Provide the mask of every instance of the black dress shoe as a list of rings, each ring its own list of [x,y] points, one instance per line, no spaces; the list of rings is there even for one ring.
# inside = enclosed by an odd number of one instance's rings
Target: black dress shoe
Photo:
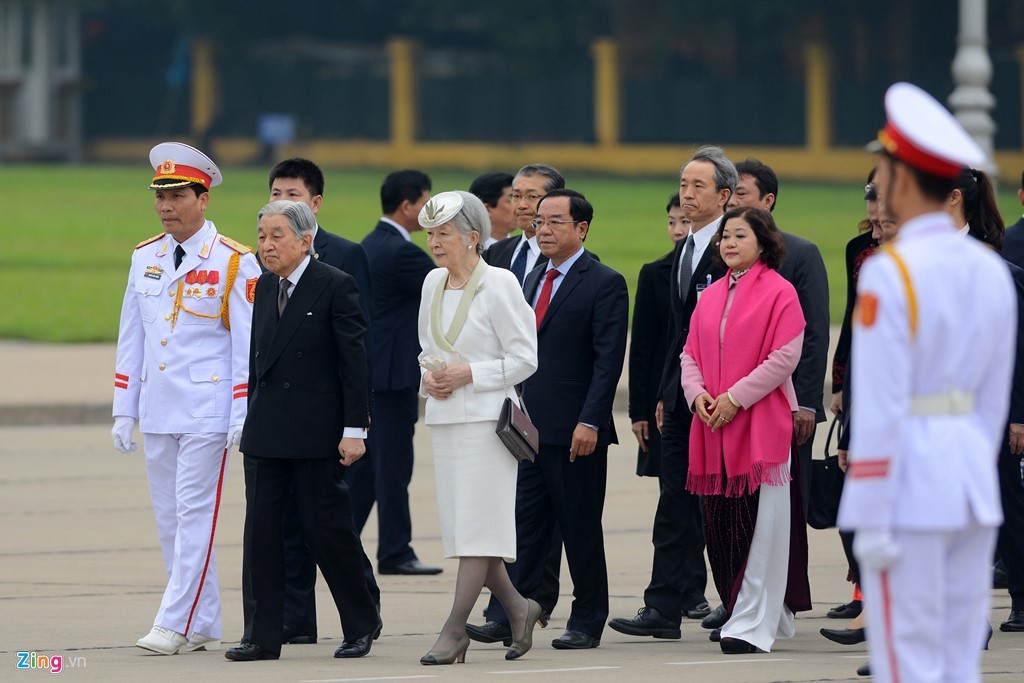
[[[355,658],[362,657],[369,653],[373,642],[373,632],[362,637],[351,641],[343,641],[341,645],[334,651],[334,658]]]
[[[711,610],[710,606],[707,601],[704,601],[690,609],[685,610],[686,617],[690,619],[702,619],[706,617],[710,614]]]
[[[317,633],[311,632],[287,626],[282,629],[282,644],[317,644]]]
[[[705,617],[701,620],[701,626],[706,629],[712,629],[721,628],[728,620],[728,614],[724,605],[719,605]]]
[[[869,661],[859,666],[856,672],[859,676],[871,676]]]
[[[479,626],[468,624],[466,626],[466,631],[471,640],[483,643],[491,643],[502,642],[506,647],[511,646],[513,640],[510,625],[498,622],[489,621],[484,624]]]
[[[709,637],[710,642],[721,642],[721,628],[715,629],[710,632]]]
[[[378,569],[378,573],[382,575],[434,575],[442,573],[443,568],[424,565],[419,559],[415,559],[395,565],[379,565]]]
[[[824,637],[833,642],[845,645],[853,645],[865,642],[866,638],[864,627],[851,629],[846,628],[842,629],[833,629],[821,628],[819,632]]]
[[[636,616],[630,619],[622,618],[616,618],[609,621],[609,627],[620,633],[636,636],[649,636],[661,639],[681,639],[681,633],[679,623],[673,623],[664,617],[657,609],[646,606],[638,610]]]
[[[238,661],[275,660],[279,659],[279,653],[273,652],[261,646],[247,642],[242,642],[238,646],[228,649],[225,653],[225,657],[230,660]]]
[[[552,647],[556,649],[589,649],[598,647],[600,644],[600,639],[579,631],[566,630],[563,635],[551,641]]]
[[[724,654],[743,654],[756,653],[757,649],[754,645],[738,638],[725,637],[720,639],[720,648]]]
[[[837,606],[826,613],[826,617],[834,619],[853,619],[862,613],[862,602],[859,600],[854,600],[849,603]]]
[[[1000,624],[1000,631],[1007,632],[1024,632],[1024,610],[1011,609],[1011,611],[1008,619]]]

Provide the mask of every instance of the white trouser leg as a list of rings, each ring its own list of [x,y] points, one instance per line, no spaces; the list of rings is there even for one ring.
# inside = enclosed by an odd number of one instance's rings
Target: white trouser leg
[[[178,442],[174,436],[166,434],[143,434],[143,441],[148,481],[157,529],[167,576],[171,575],[173,565],[175,539],[177,534],[176,499],[176,485]]]

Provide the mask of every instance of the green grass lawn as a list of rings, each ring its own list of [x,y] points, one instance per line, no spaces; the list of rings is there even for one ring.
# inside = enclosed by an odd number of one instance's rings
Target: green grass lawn
[[[0,337],[65,343],[116,340],[119,312],[133,245],[161,231],[147,187],[151,174],[142,163],[136,167],[106,166],[0,166],[0,184],[10,210],[2,222],[3,247],[0,251],[0,291],[8,292],[0,316]],[[569,186],[582,191],[595,206],[595,217],[587,244],[607,264],[624,274],[632,292],[641,265],[664,255],[671,247],[665,228],[665,204],[676,187],[676,178],[646,179],[570,174]],[[860,185],[783,184],[775,217],[780,227],[817,243],[828,267],[833,321],[838,322],[845,304],[844,248],[864,213]],[[325,228],[357,241],[362,239],[380,216],[378,193],[383,171],[327,171],[326,198],[318,219]],[[265,169],[226,168],[226,182],[214,190],[208,214],[222,233],[254,246],[256,214],[268,197]],[[431,171],[435,191],[467,188],[474,175],[468,172]],[[1011,223],[1022,213],[1013,190],[1000,194],[1000,205]],[[413,240],[424,247],[424,234],[416,233]]]

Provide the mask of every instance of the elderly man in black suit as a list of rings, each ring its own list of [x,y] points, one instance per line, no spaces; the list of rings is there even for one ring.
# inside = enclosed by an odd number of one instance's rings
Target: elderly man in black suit
[[[318,639],[315,596],[316,566],[308,546],[303,538],[295,500],[293,495],[287,506],[284,523],[286,588],[285,595],[283,642],[293,644],[314,644]],[[313,234],[314,258],[345,272],[354,277],[359,293],[359,302],[367,327],[365,344],[368,354],[372,348],[370,302],[372,295],[368,260],[361,245],[327,231],[317,221]],[[270,171],[268,181],[270,201],[284,200],[301,202],[307,205],[316,218],[322,205],[325,184],[322,170],[313,162],[303,158],[290,158],[276,164]],[[368,587],[379,608],[380,594],[369,560],[365,558],[364,567]],[[251,588],[246,580],[242,585],[244,610],[251,610]]]
[[[303,533],[331,591],[341,619],[345,639],[335,652],[335,658],[361,657],[368,653],[381,622],[364,577],[362,545],[353,527],[347,486],[342,477],[342,469],[362,457],[369,420],[367,365],[364,344],[366,326],[358,303],[358,291],[352,277],[311,257],[315,219],[308,205],[280,200],[266,205],[259,214],[258,241],[261,260],[269,270],[256,283],[250,350],[248,412],[239,450],[244,454],[246,506],[243,546],[243,571],[252,588],[253,609],[246,616],[247,639],[225,653],[231,661],[278,659],[282,642],[285,577],[282,525],[292,490]]]
[[[564,188],[564,178],[556,169],[546,164],[534,163],[522,167],[514,177],[509,198],[514,208],[516,227],[523,230],[522,234],[506,238],[490,246],[484,253],[484,259],[490,265],[511,270],[522,284],[527,276],[534,268],[547,264],[548,258],[539,247],[532,223],[535,217],[539,201],[549,192],[555,189]]]
[[[555,649],[587,649],[599,646],[608,610],[608,581],[604,550],[602,519],[606,485],[608,444],[617,442],[611,411],[616,387],[623,366],[628,324],[628,292],[623,276],[595,260],[583,246],[593,215],[593,207],[579,192],[556,188],[540,200],[534,225],[538,242],[549,263],[532,271],[526,280],[525,295],[537,313],[539,370],[523,383],[523,399],[540,434],[540,449],[535,462],[520,462],[516,507],[517,533],[517,558],[510,575],[519,592],[532,599],[539,593],[553,526],[560,529],[574,587],[574,600],[565,633],[551,642]],[[490,642],[477,626],[466,626],[470,638]]]
[[[372,315],[374,326],[374,349],[372,355],[373,419],[375,428],[370,441],[370,456],[354,466],[347,477],[352,490],[353,512],[357,528],[362,529],[375,502],[377,506],[379,533],[377,560],[379,574],[439,574],[443,569],[421,563],[411,545],[412,529],[408,497],[414,459],[413,437],[419,409],[417,393],[420,381],[417,318],[423,280],[435,265],[427,253],[411,242],[410,232],[421,230],[417,214],[430,197],[431,181],[427,175],[417,170],[402,170],[389,174],[381,186],[380,194],[383,217],[361,243],[369,260],[372,284]]]
[[[1003,257],[1009,262],[1021,268],[1024,268],[1024,217],[1021,217],[1013,224],[1007,227],[1002,250]],[[1021,187],[1018,191],[1018,198],[1021,204],[1024,205],[1024,173],[1022,173],[1021,180]]]

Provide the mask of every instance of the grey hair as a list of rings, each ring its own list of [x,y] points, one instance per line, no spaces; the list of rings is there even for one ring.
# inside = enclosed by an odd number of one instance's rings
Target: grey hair
[[[549,165],[538,163],[524,165],[516,174],[516,177],[525,177],[541,175],[546,177],[544,188],[545,192],[549,192],[556,189],[561,189],[565,187],[565,182],[564,178],[558,170]]]
[[[476,246],[476,254],[482,254],[484,249],[483,245],[491,235],[491,224],[489,215],[484,204],[477,196],[467,192],[455,190],[463,198],[463,206],[450,222],[461,235],[468,245],[471,232],[475,230],[479,233],[479,240]]]
[[[724,150],[720,147],[712,145],[704,145],[697,149],[692,158],[681,166],[680,173],[690,163],[694,161],[701,161],[709,163],[715,167],[714,178],[716,190],[728,189],[731,196],[735,191],[738,180],[738,174],[735,166],[725,155]]]
[[[307,234],[311,235],[315,232],[317,225],[316,219],[310,208],[305,203],[282,200],[267,203],[258,213],[258,221],[265,216],[283,215],[287,218],[289,225],[297,239],[301,240]],[[316,254],[311,241],[307,254],[312,255]]]

